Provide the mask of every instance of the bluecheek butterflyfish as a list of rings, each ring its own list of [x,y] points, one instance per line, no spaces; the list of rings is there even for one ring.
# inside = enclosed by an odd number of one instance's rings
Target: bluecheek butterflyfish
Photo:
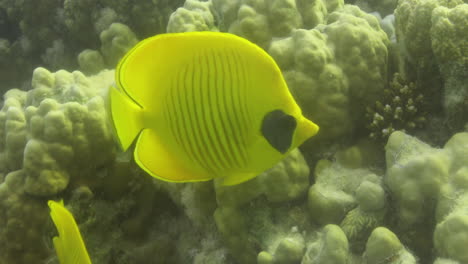
[[[122,149],[126,150],[134,143],[134,158],[137,164],[150,175],[166,181],[179,182],[202,181],[222,177],[224,185],[234,185],[248,180],[272,167],[293,149],[318,132],[318,126],[303,116],[301,110],[290,93],[280,70],[276,63],[264,50],[247,40],[229,33],[209,32],[188,32],[157,35],[141,41],[126,54],[116,68],[115,87],[111,87],[109,94],[111,118],[115,132]]]

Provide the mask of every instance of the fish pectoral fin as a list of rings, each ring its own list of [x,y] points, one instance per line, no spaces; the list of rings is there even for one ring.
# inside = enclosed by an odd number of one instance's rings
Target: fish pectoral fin
[[[223,177],[222,185],[228,186],[235,185],[248,181],[252,179],[258,175],[258,173],[236,173]]]
[[[182,161],[177,152],[171,149],[155,131],[151,129],[144,129],[138,137],[134,152],[134,157],[137,164],[150,175],[161,180],[172,182],[184,182],[203,181],[212,180],[213,176],[200,172],[193,168],[189,168],[190,164]]]

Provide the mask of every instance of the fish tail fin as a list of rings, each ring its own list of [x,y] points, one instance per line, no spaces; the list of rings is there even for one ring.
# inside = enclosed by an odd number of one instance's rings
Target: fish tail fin
[[[141,115],[142,108],[127,96],[120,90],[115,87],[110,87],[109,95],[110,109],[111,117],[113,121],[113,131],[116,136],[123,151],[126,151],[134,141],[143,128],[143,125],[140,117]]]
[[[317,134],[319,130],[319,126],[314,123],[311,121],[305,118],[301,118],[298,123],[297,128],[297,132],[295,141],[295,146],[298,146],[311,137]]]
[[[60,264],[92,264],[80,233],[79,229],[73,216],[64,206],[62,201],[61,203],[51,200],[47,202],[50,209],[50,215],[60,235],[53,238],[53,242]]]

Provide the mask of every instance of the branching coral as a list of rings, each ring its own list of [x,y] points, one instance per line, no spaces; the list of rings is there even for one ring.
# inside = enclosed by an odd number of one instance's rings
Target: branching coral
[[[368,128],[371,132],[369,136],[373,139],[385,142],[388,138],[390,134],[397,130],[410,132],[418,128],[422,128],[426,121],[426,112],[427,106],[424,105],[424,97],[414,83],[405,84],[405,82],[401,76],[397,72],[388,88],[384,89],[384,95],[381,101],[377,101],[374,108],[368,107],[366,117],[368,118],[369,122]]]

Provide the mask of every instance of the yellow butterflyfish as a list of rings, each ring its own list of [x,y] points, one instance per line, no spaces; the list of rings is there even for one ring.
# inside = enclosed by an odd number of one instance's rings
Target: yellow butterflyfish
[[[303,116],[301,110],[290,93],[280,70],[274,60],[261,48],[245,39],[228,33],[212,32],[188,32],[161,34],[141,41],[127,53],[119,63],[115,75],[116,87],[111,87],[109,92],[110,110],[115,133],[124,152],[135,142],[134,159],[141,168],[154,177],[167,181],[179,182],[202,181],[222,177],[224,185],[234,185],[248,180],[272,167],[293,149],[318,132],[318,126]]]
[[[59,236],[53,237],[53,242],[60,264],[92,264],[90,259],[76,222],[72,214],[64,207],[63,202],[57,202],[49,199],[48,204],[50,211],[50,215],[57,229]]]

